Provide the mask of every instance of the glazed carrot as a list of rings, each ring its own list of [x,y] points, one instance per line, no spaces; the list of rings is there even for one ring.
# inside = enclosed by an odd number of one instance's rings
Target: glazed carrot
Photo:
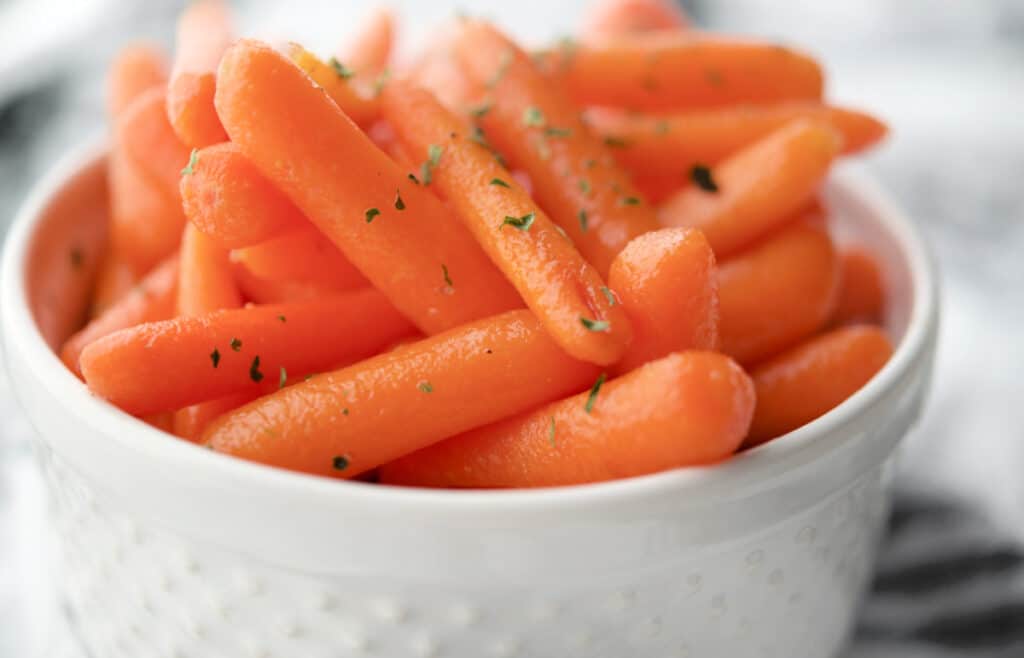
[[[337,59],[354,72],[357,81],[371,88],[387,70],[393,47],[395,27],[395,18],[393,12],[385,7],[376,7],[364,25],[357,31],[356,35],[339,50]]]
[[[189,406],[170,414],[171,418],[168,427],[162,429],[184,439],[194,442],[198,441],[206,427],[215,419],[254,400],[261,395],[272,392],[265,386],[254,390],[233,394],[213,400]]]
[[[685,352],[662,357],[602,386],[593,402],[586,392],[448,439],[384,466],[380,472],[382,483],[434,487],[535,487],[569,485],[631,477],[680,467],[717,463],[734,453],[747,433],[754,410],[754,390],[749,377],[729,357],[709,352]]]
[[[168,412],[164,412],[157,414],[152,414],[141,418],[142,421],[156,429],[167,432],[172,432],[174,425],[174,415]]]
[[[622,165],[638,176],[673,175],[681,184],[688,181],[692,167],[696,164],[714,165],[794,120],[803,118],[829,124],[842,135],[842,154],[857,153],[880,141],[888,131],[884,124],[869,114],[846,108],[806,102],[764,106],[733,107],[664,115],[633,115],[615,111],[599,109],[588,112],[587,119],[605,139],[619,145],[613,152]]]
[[[284,374],[294,377],[367,356],[412,331],[411,325],[375,290],[363,290],[309,302],[223,310],[201,316],[146,323],[108,335],[84,348],[79,362],[90,390],[131,414],[144,414],[171,409],[254,389],[265,378],[272,382]]]
[[[593,366],[570,358],[551,340],[533,314],[523,309],[480,320],[277,392],[216,420],[204,433],[204,442],[215,450],[258,462],[310,473],[349,478],[456,434],[583,389],[594,381],[599,371]]]
[[[133,266],[116,257],[108,250],[100,266],[90,310],[90,319],[97,317],[102,314],[128,293],[136,285],[137,279]]]
[[[486,99],[481,107],[489,108],[479,119],[487,137],[512,164],[527,170],[534,184],[537,201],[566,232],[583,255],[605,276],[613,259],[629,240],[657,227],[654,210],[633,187],[627,174],[616,164],[608,146],[604,145],[581,120],[577,109],[557,86],[539,72],[524,52],[492,26],[480,22],[464,21],[454,47],[460,66]]]
[[[757,392],[757,404],[750,433],[745,442],[747,446],[758,445],[795,429],[817,418],[840,404],[867,383],[884,365],[892,355],[892,344],[879,328],[868,326],[854,326],[835,330],[811,339],[758,366],[751,372]]]
[[[180,177],[180,193],[185,214],[192,223],[203,232],[215,238],[225,247],[233,248],[250,246],[309,225],[299,209],[269,181],[258,170],[241,152],[235,144],[223,143],[200,150],[192,160],[188,172]]]
[[[232,267],[226,250],[211,238],[202,233],[190,223],[185,228],[181,246],[177,309],[179,315],[194,316],[225,308],[239,308],[242,304],[241,295],[234,280]]]
[[[877,323],[881,321],[885,311],[885,290],[882,273],[876,260],[868,251],[860,247],[848,247],[840,251],[840,285],[835,309],[832,319],[832,325],[843,325],[858,322],[868,322]]]
[[[107,82],[107,104],[108,114],[112,117],[116,117],[122,113],[135,98],[148,89],[165,85],[167,81],[167,64],[165,56],[156,45],[140,43],[127,46],[118,53],[111,65]]]
[[[584,40],[602,40],[632,34],[644,33],[661,30],[681,30],[690,26],[689,18],[678,4],[672,0],[605,0],[590,8],[581,32]]]
[[[430,91],[447,107],[454,111],[463,111],[471,108],[473,92],[471,82],[464,76],[453,51],[454,31],[450,29],[437,36],[432,37],[431,46],[409,65],[404,74],[409,80]]]
[[[726,258],[758,238],[768,234],[813,198],[841,147],[839,136],[828,124],[799,120],[785,126],[733,155],[714,168],[693,171],[695,182],[665,201],[660,208],[661,219],[666,225],[696,227],[703,231],[719,259]]]
[[[168,88],[166,110],[168,118],[181,142],[192,148],[199,148],[225,141],[227,138],[213,105],[216,82],[215,71],[222,55],[233,39],[228,8],[223,0],[199,0],[190,4],[183,12],[178,23],[174,64]]]
[[[822,328],[827,321],[834,307],[838,285],[838,259],[826,229],[817,222],[800,221],[736,256],[718,265],[722,351],[745,365],[759,361],[793,345]]]
[[[353,121],[362,126],[371,125],[379,116],[379,102],[376,97],[366,97],[350,83],[356,72],[334,58],[326,63],[299,45],[293,43],[288,46],[289,57],[318,85],[322,88],[345,114]]]
[[[662,31],[629,36],[593,43],[563,43],[558,49],[538,58],[543,68],[556,78],[550,84],[564,86],[578,104],[618,107],[634,110],[677,110],[702,107],[720,107],[747,103],[765,104],[796,100],[819,101],[823,90],[823,74],[818,64],[808,56],[778,45],[686,31],[682,32]]]
[[[227,51],[220,68],[216,104],[230,136],[242,152],[302,210],[308,217],[380,291],[424,332],[430,334],[521,305],[519,297],[461,224],[426,187],[410,179],[408,173],[378,149],[296,66],[264,44],[243,40]],[[442,275],[445,267],[457,285],[449,286]]]
[[[429,92],[402,81],[395,81],[384,91],[382,109],[410,153],[418,153],[429,163],[421,174],[422,182],[436,190],[459,216],[494,263],[511,282],[554,340],[569,354],[581,360],[606,365],[616,362],[623,354],[630,340],[629,319],[602,291],[607,289],[597,271],[585,260],[553,222],[485,148],[470,139],[464,121],[442,106]],[[462,283],[444,271],[447,284],[455,289]]]
[[[180,206],[178,187],[182,169],[190,161],[190,151],[178,138],[168,121],[165,110],[167,92],[158,88],[153,88],[144,93],[133,102],[119,118],[115,126],[115,137],[135,164],[158,185],[166,196]]]
[[[672,228],[652,232],[633,239],[613,262],[609,276],[609,288],[625,310],[633,327],[633,340],[623,359],[616,366],[617,372],[627,372],[643,364],[671,353],[686,350],[714,350],[718,348],[718,287],[714,253],[699,230]]]
[[[362,275],[321,232],[310,226],[252,246],[231,251],[231,260],[242,265],[256,277],[277,281],[288,281],[310,283],[328,290],[344,291],[368,287],[369,283]]]
[[[234,278],[245,299],[250,302],[257,304],[278,304],[313,300],[329,297],[345,290],[324,288],[314,283],[307,282],[265,278],[254,275],[241,263],[233,263]]]
[[[151,272],[128,294],[68,339],[61,349],[61,359],[68,368],[81,378],[80,357],[83,350],[95,341],[117,331],[143,323],[163,320],[173,317],[175,312],[179,259],[175,256],[166,260]]]

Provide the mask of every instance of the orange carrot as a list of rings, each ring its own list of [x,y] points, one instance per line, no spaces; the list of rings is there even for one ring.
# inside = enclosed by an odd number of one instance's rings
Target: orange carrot
[[[434,187],[470,230],[483,249],[514,286],[556,342],[573,357],[604,365],[612,364],[622,356],[630,339],[629,319],[602,291],[606,289],[600,275],[580,254],[541,209],[484,147],[472,141],[466,133],[464,121],[443,107],[429,92],[397,80],[383,94],[383,111],[409,152],[422,154],[429,164],[421,174],[422,184]],[[447,284],[454,288],[461,284],[444,271]]]
[[[579,104],[662,111],[704,107],[720,107],[747,103],[766,104],[787,101],[816,101],[822,99],[823,75],[818,63],[805,54],[774,44],[704,34],[694,31],[661,31],[629,36],[593,43],[563,43],[558,49],[539,56],[538,61],[544,70],[554,77],[551,84],[565,87],[572,98]]]
[[[892,355],[892,344],[879,328],[868,326],[853,326],[832,331],[809,340],[756,367],[751,373],[757,393],[757,404],[751,429],[744,445],[754,446],[789,432],[817,418],[837,406],[866,384],[882,367]]]
[[[306,301],[310,301],[335,295],[340,292],[345,292],[345,289],[325,288],[315,283],[307,282],[265,278],[257,276],[251,272],[241,263],[233,263],[234,278],[245,299],[250,302],[257,304],[277,304]]]
[[[177,309],[179,315],[188,316],[201,315],[215,310],[240,307],[242,302],[240,293],[234,280],[232,267],[225,249],[190,224],[186,226],[181,246]]]
[[[235,144],[225,143],[203,149],[196,154],[187,174],[180,177],[180,193],[186,216],[198,229],[217,239],[224,247],[233,248],[250,246],[309,225],[301,211],[269,181],[260,172],[241,152]]]
[[[604,385],[597,394],[583,393],[451,438],[383,466],[380,472],[383,483],[437,487],[535,487],[580,484],[642,475],[674,468],[715,463],[734,453],[748,431],[755,404],[753,385],[742,369],[726,356],[709,352],[685,352],[658,359]]]
[[[115,137],[126,150],[128,157],[158,185],[166,196],[180,205],[178,188],[182,170],[190,161],[190,151],[177,137],[168,121],[165,110],[166,92],[158,88],[148,90],[136,99],[119,118],[115,127]]]
[[[465,229],[427,188],[416,182],[373,143],[287,59],[259,42],[242,40],[228,51],[220,67],[216,104],[230,136],[242,152],[275,183],[378,289],[425,333],[436,333],[471,320],[519,306],[522,302]],[[445,268],[458,285],[450,287],[442,275]]]
[[[367,86],[372,87],[388,69],[393,47],[395,27],[395,18],[393,12],[385,7],[378,7],[370,15],[367,21],[347,44],[340,49],[337,58],[355,73],[355,80]]]
[[[322,88],[345,114],[353,121],[362,126],[370,126],[379,116],[379,100],[374,96],[365,96],[351,84],[355,72],[344,64],[333,58],[326,63],[299,45],[289,44],[288,53],[293,62],[300,68],[318,85]]]
[[[133,267],[114,255],[108,250],[101,264],[93,294],[93,299],[90,311],[90,319],[97,317],[102,314],[128,293],[136,284],[137,278]]]
[[[718,270],[721,323],[722,351],[745,365],[759,361],[793,345],[822,328],[834,308],[838,284],[838,259],[826,229],[815,222],[799,221],[735,257],[719,264]]]
[[[869,114],[845,108],[807,102],[758,107],[748,106],[694,111],[663,116],[653,115],[632,115],[612,110],[598,109],[588,112],[587,118],[596,131],[607,140],[620,145],[614,152],[620,163],[640,177],[673,176],[681,185],[688,181],[691,170],[695,164],[714,165],[795,120],[803,118],[829,124],[843,136],[843,154],[857,153],[880,141],[888,131],[884,124]]]
[[[150,44],[139,43],[127,46],[120,51],[111,65],[108,75],[107,102],[108,114],[112,117],[117,117],[129,106],[132,101],[148,89],[165,85],[167,81],[167,64],[165,56],[158,47]]]
[[[470,108],[473,94],[472,84],[463,74],[453,51],[455,31],[452,27],[432,37],[430,47],[408,66],[404,74],[410,80],[433,93],[445,106],[454,111],[463,111]]]
[[[181,142],[193,148],[200,148],[225,141],[227,138],[213,105],[216,82],[215,74],[220,58],[233,39],[228,8],[223,0],[199,0],[190,4],[183,12],[178,23],[174,65],[168,88],[166,110],[169,121]]]
[[[858,322],[878,323],[882,320],[885,309],[885,289],[880,268],[874,257],[862,247],[848,247],[840,251],[840,284],[836,306],[831,323],[838,326]]]
[[[577,109],[564,94],[535,68],[528,56],[506,37],[486,23],[465,21],[454,47],[460,66],[486,98],[479,119],[487,137],[512,164],[527,170],[534,184],[537,201],[566,232],[583,255],[605,276],[615,256],[631,239],[658,227],[654,211],[635,190],[627,175],[615,162],[608,148],[584,124]]]
[[[632,240],[613,262],[609,277],[609,284],[614,295],[621,303],[633,326],[633,340],[624,357],[615,367],[620,372],[627,372],[643,364],[671,353],[690,349],[715,350],[718,346],[718,286],[714,255],[703,235],[697,230],[673,228],[651,232]]]
[[[148,415],[141,418],[142,421],[156,429],[169,433],[173,432],[174,422],[174,415],[168,412],[160,412],[162,413]]]
[[[349,478],[445,438],[586,388],[599,372],[594,366],[570,358],[551,340],[533,314],[524,309],[481,320],[279,391],[216,420],[204,433],[204,442],[215,450],[258,462],[310,473]]]
[[[173,413],[169,425],[165,430],[177,436],[192,442],[197,442],[208,425],[217,418],[246,404],[260,396],[270,392],[269,387],[263,387],[188,406]]]
[[[694,183],[667,200],[660,208],[661,219],[666,225],[695,227],[703,230],[718,259],[725,258],[770,232],[811,200],[817,191],[841,145],[840,137],[828,124],[800,120],[787,125],[732,156],[713,169],[695,167],[692,173]]]
[[[153,322],[118,331],[88,345],[80,356],[81,369],[91,390],[131,414],[144,414],[177,408],[255,389],[265,377],[271,382],[289,375],[294,377],[367,356],[412,331],[408,322],[375,290],[363,290],[309,302],[224,310],[196,317],[182,317],[161,322]]]
[[[342,291],[368,287],[369,283],[362,275],[321,232],[310,226],[253,246],[231,251],[231,260],[242,265],[256,277],[271,280],[301,282],[314,284],[326,290]]]
[[[175,256],[166,260],[151,272],[128,294],[123,297],[67,340],[61,349],[61,359],[70,370],[81,378],[80,357],[83,350],[95,341],[117,331],[143,323],[163,320],[174,316],[178,275],[179,259]]]
[[[672,0],[604,0],[591,8],[587,15],[582,31],[583,38],[588,41],[608,39],[631,34],[639,34],[662,30],[682,30],[689,27],[690,20],[680,6]]]

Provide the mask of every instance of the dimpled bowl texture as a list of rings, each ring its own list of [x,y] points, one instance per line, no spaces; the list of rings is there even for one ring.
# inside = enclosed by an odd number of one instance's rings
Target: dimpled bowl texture
[[[52,352],[85,311],[85,286],[48,284],[46,274],[70,260],[86,275],[96,256],[81,246],[101,235],[105,216],[104,147],[95,143],[70,155],[30,195],[7,238],[2,271],[2,337],[13,386],[38,435],[38,455],[52,494],[53,521],[61,541],[57,568],[68,612],[86,649],[96,658],[485,658],[489,657],[586,658],[824,658],[836,655],[849,632],[887,515],[895,449],[919,415],[930,376],[937,324],[936,290],[931,262],[913,226],[862,173],[841,169],[826,186],[838,233],[867,243],[881,258],[892,297],[886,326],[899,345],[893,358],[867,386],[820,420],[715,467],[684,469],[612,483],[532,491],[450,491],[391,488],[305,476],[236,460],[169,437],[93,397]]]

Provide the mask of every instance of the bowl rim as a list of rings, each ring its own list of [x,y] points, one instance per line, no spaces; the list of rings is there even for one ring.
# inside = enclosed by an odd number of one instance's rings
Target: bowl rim
[[[715,465],[684,468],[608,482],[519,490],[454,490],[407,488],[346,481],[289,471],[212,452],[194,444],[173,438],[91,395],[85,385],[67,370],[40,333],[29,308],[26,283],[27,258],[37,224],[54,196],[80,173],[93,166],[100,166],[107,153],[107,138],[97,136],[72,149],[33,186],[17,212],[5,240],[0,271],[0,314],[3,318],[4,347],[34,364],[33,372],[45,390],[78,418],[119,448],[139,453],[166,468],[195,474],[206,470],[223,482],[275,491],[292,496],[299,494],[359,506],[374,505],[376,512],[414,511],[420,514],[458,515],[505,511],[556,513],[612,503],[628,503],[696,492],[702,504],[752,495],[785,474],[824,459],[854,437],[835,432],[884,399],[926,355],[938,322],[938,291],[934,262],[918,228],[873,179],[856,166],[842,165],[830,178],[830,185],[856,197],[897,245],[909,273],[912,304],[905,332],[891,359],[862,389],[822,417],[779,438]]]

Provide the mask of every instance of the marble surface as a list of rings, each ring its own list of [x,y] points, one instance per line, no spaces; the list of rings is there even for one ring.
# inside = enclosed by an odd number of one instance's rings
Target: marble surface
[[[928,412],[906,451],[897,516],[882,559],[876,591],[864,613],[863,628],[851,653],[857,658],[1021,655],[1024,623],[1024,570],[1018,542],[1024,539],[1024,440],[1024,390],[1019,375],[1024,369],[1024,191],[1024,120],[1019,109],[1024,101],[1024,5],[1017,0],[965,3],[854,1],[774,3],[767,0],[692,0],[689,5],[707,25],[783,38],[821,55],[829,69],[831,97],[868,108],[890,120],[894,138],[869,158],[869,165],[927,231],[942,268],[945,312],[934,391]],[[12,96],[0,89],[0,227],[10,218],[29,184],[68,146],[102,125],[101,64],[130,36],[168,40],[175,2],[119,3],[100,24],[78,33],[76,55],[44,70]],[[49,544],[44,516],[45,498],[31,460],[27,425],[15,407],[5,377],[0,384],[0,656],[71,658],[74,649],[61,627],[44,564]],[[245,31],[276,37],[303,37],[324,48],[353,25],[348,12],[360,2],[305,2],[326,18],[311,27],[304,16],[275,3],[239,2]],[[511,22],[516,32],[536,39],[568,31],[583,0],[561,3],[518,1]],[[444,16],[448,11],[410,0],[394,3],[418,16],[409,31],[422,33],[431,15]],[[489,3],[462,2],[470,10]],[[509,10],[489,12],[502,19]]]

